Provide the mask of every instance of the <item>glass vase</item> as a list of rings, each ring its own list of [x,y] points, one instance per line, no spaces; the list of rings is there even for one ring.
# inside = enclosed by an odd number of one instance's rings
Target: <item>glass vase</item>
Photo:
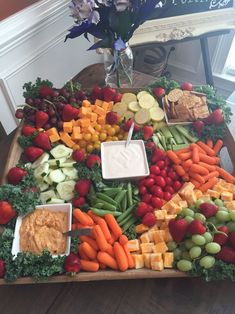
[[[126,48],[120,51],[109,49],[105,49],[104,54],[104,61],[105,79],[105,83],[111,87],[118,88],[125,88],[132,87],[133,81],[133,55],[132,50],[128,44],[126,44]]]

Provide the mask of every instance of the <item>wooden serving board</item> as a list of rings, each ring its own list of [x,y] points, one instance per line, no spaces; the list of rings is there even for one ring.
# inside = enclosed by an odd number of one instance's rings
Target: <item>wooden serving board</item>
[[[113,280],[142,279],[153,278],[167,278],[188,277],[188,275],[182,272],[176,270],[170,269],[166,269],[162,271],[156,271],[145,269],[140,269],[136,270],[129,270],[125,272],[113,271],[110,270],[106,271],[99,271],[94,273],[86,272],[82,272],[74,276],[61,275],[49,277],[48,280],[36,283],[49,283],[72,282],[92,281]],[[3,173],[2,184],[7,183],[6,176],[9,169],[17,164],[20,157],[22,153],[22,150],[17,141],[18,136],[20,135],[21,127],[19,127],[12,142],[7,162]],[[224,140],[224,146],[227,148],[229,156],[234,167],[235,164],[235,142],[233,137],[228,128],[226,136]],[[18,280],[10,284],[30,284],[35,283],[33,279],[29,277],[19,278]],[[5,285],[9,284],[4,281],[4,279],[0,279],[0,285]],[[235,166],[232,173],[235,173]]]

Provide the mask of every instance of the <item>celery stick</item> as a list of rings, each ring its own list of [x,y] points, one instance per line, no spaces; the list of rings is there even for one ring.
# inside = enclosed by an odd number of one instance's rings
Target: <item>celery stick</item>
[[[186,148],[190,145],[186,144],[176,144],[178,145],[173,145],[172,148],[173,151],[176,151],[181,149]]]
[[[186,138],[191,142],[194,143],[192,142],[197,142],[198,140],[198,138],[191,135],[187,129],[180,125],[176,125],[176,129]]]
[[[172,133],[171,133],[169,128],[166,126],[164,128],[163,126],[160,130],[165,138],[166,139],[172,138],[173,137]]]
[[[184,141],[181,135],[175,127],[176,126],[171,126],[170,128],[171,134],[172,132],[173,137],[175,140],[177,144],[183,144],[184,142]]]
[[[157,135],[153,135],[152,140],[153,138],[153,141],[157,147],[163,150],[166,150],[164,148],[160,142],[160,141]]]

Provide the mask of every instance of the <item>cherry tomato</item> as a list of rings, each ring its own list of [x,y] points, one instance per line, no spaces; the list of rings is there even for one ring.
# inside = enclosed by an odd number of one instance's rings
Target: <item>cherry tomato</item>
[[[143,195],[147,193],[147,188],[145,186],[141,186],[140,188],[139,186],[139,192],[142,196]]]
[[[161,176],[156,176],[155,181],[156,185],[161,186],[159,187],[164,187],[166,184],[165,179]]]
[[[156,186],[156,185],[152,187],[151,191],[153,194],[155,196],[159,198],[163,198],[164,194],[162,188],[160,186]]]
[[[157,162],[156,165],[161,169],[163,169],[165,166],[165,161],[163,160],[161,160]]]
[[[150,166],[150,173],[155,175],[159,175],[161,170],[160,169],[157,165],[154,165]]]
[[[152,150],[157,146],[153,143],[155,142],[150,141],[145,144],[145,145],[147,149]]]
[[[169,186],[170,184],[170,186],[173,185],[173,180],[169,177],[167,176],[165,179],[166,184]]]
[[[177,180],[177,181],[174,182],[173,185],[174,190],[177,191],[182,187],[182,183],[181,182]]]
[[[174,194],[175,192],[174,188],[172,186],[168,185],[166,185],[164,189],[164,192],[169,192],[170,194]]]
[[[168,172],[168,176],[173,180],[175,181],[179,179],[179,178],[176,172],[172,170]]]
[[[162,150],[158,148],[155,148],[152,155],[151,160],[154,163],[158,162],[157,161],[165,159],[166,154],[165,151]]]
[[[155,184],[155,180],[153,178],[149,178],[145,180],[145,185],[146,187],[150,187],[154,185]]]
[[[161,176],[165,178],[167,177],[167,173],[165,169],[163,169],[162,171],[161,169],[160,176]]]
[[[147,177],[149,178],[153,178],[155,181],[155,175],[153,174],[151,174]]]
[[[171,163],[169,158],[167,156],[165,159],[165,165],[167,166],[171,165],[169,164]]]
[[[152,197],[151,203],[154,208],[158,208],[159,209],[163,206],[163,202],[162,199],[161,199],[158,197],[154,197],[156,196]]]
[[[149,206],[144,202],[140,202],[137,208],[136,213],[137,216],[142,217],[148,212],[150,212]]]
[[[172,198],[172,194],[168,192],[164,192],[164,200],[168,201]]]
[[[146,203],[149,204],[151,202],[152,196],[153,195],[147,193],[144,195],[143,196],[141,200]]]

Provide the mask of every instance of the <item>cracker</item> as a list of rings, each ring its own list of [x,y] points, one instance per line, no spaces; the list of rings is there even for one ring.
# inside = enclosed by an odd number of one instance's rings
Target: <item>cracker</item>
[[[179,98],[183,96],[183,91],[179,89],[173,89],[167,96],[168,100],[171,102],[176,102],[180,99]]]

